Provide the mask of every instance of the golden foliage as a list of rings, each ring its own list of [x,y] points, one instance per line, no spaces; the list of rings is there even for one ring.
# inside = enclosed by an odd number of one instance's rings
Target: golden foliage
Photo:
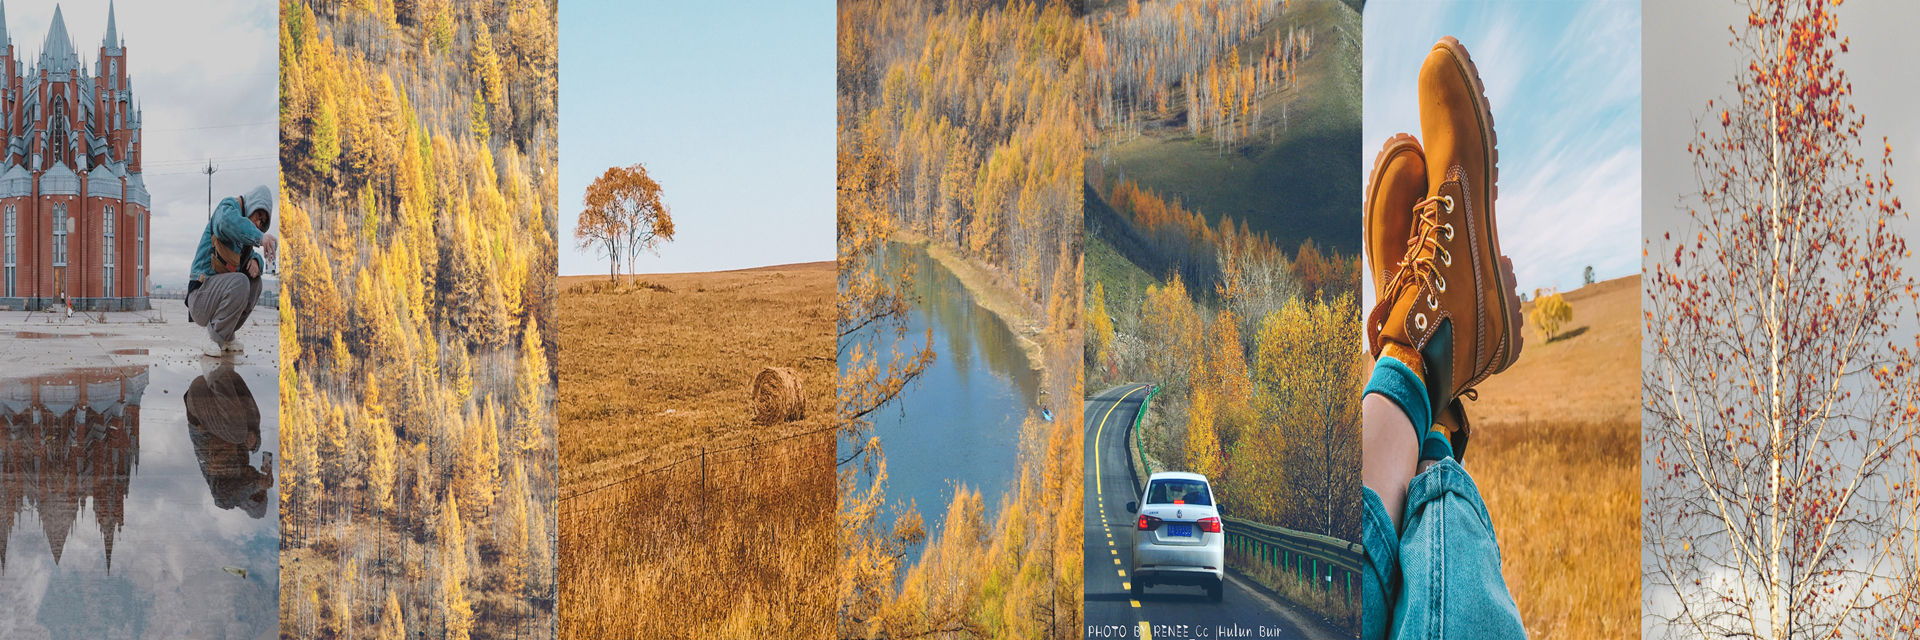
[[[1572,308],[1558,291],[1552,291],[1537,295],[1528,314],[1528,321],[1549,341],[1553,340],[1563,326],[1572,320],[1573,313]]]
[[[507,86],[558,86],[533,79],[554,69],[501,55],[498,44],[476,32],[502,33],[503,15],[478,15],[455,24],[449,2],[405,3],[371,0],[351,4],[287,1],[282,8],[281,103],[282,215],[287,279],[282,294],[283,354],[298,354],[282,367],[283,584],[299,585],[287,603],[290,635],[370,636],[405,629],[445,636],[553,635],[553,546],[535,531],[552,529],[554,480],[549,344],[557,194],[544,179],[536,188],[528,176],[554,173],[552,117],[478,139],[466,134],[471,96],[498,95],[498,112],[528,113],[540,96],[505,101]],[[444,56],[414,45],[428,39],[462,47],[461,56]],[[558,28],[550,21],[516,26],[522,36]],[[508,4],[520,15],[552,15],[551,6],[535,12],[516,0]]]

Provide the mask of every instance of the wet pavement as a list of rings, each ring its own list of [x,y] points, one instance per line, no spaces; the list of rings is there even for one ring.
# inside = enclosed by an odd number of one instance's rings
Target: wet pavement
[[[187,323],[178,300],[155,300],[156,312],[73,315],[0,311],[0,532],[0,638],[268,638],[277,637],[279,521],[274,452],[278,451],[277,313],[258,308],[238,336],[249,351],[215,360],[201,355],[205,329]]]

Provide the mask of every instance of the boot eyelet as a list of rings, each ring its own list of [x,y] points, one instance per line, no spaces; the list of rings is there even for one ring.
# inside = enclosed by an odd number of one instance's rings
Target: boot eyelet
[[[1430,309],[1438,311],[1439,306],[1437,299],[1431,293],[1426,297],[1426,301]]]
[[[1439,228],[1445,232],[1445,241],[1451,242],[1454,238],[1454,230],[1450,223],[1446,223]]]
[[[1442,195],[1439,196],[1445,207],[1445,211],[1450,213],[1454,208],[1454,202],[1450,195]]]
[[[1427,317],[1423,312],[1415,315],[1415,321],[1416,329],[1421,332],[1425,331],[1427,327]]]
[[[1439,257],[1443,265],[1449,267],[1452,265],[1450,253],[1443,248],[1438,248]],[[1444,292],[1444,287],[1442,289]]]

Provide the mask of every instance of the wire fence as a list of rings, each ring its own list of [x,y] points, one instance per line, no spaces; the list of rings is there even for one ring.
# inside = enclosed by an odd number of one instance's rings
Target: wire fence
[[[830,426],[735,445],[706,449],[561,496],[558,509],[561,600],[582,605],[562,618],[562,636],[623,636],[684,635],[722,623],[740,606],[769,610],[805,610],[813,617],[825,617],[827,593],[793,586],[831,573],[835,543],[835,436]],[[644,612],[670,606],[688,614],[666,629]]]

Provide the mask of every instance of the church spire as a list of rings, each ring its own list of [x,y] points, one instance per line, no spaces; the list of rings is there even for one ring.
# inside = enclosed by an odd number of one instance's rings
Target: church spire
[[[0,2],[0,53],[4,53],[4,48],[10,44],[10,35],[7,31],[6,24],[4,6],[4,2]]]
[[[54,15],[41,54],[41,68],[53,73],[67,72],[75,70],[79,67],[79,62],[68,32],[60,6],[56,4]]]
[[[103,47],[108,51],[109,55],[118,55],[120,39],[117,33],[113,0],[109,0],[109,5],[108,20],[106,33],[103,39]]]

